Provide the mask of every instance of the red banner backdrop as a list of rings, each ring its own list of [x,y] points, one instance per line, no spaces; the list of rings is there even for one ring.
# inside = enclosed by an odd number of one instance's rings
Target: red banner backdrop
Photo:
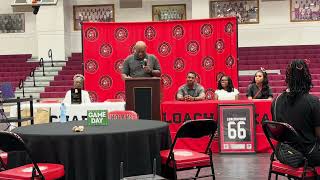
[[[217,78],[223,74],[229,75],[233,80],[235,87],[238,87],[237,48],[237,24],[235,18],[223,18],[221,19],[211,19],[182,21],[160,22],[120,23],[95,23],[85,22],[82,27],[83,37],[83,49],[85,84],[85,89],[88,90],[93,101],[102,101],[112,98],[124,98],[124,82],[121,78],[121,69],[124,59],[133,52],[133,47],[137,40],[141,40],[145,41],[147,45],[147,52],[156,56],[159,60],[162,69],[163,101],[168,100],[173,100],[178,89],[186,80],[186,72],[193,71],[197,73],[197,81],[205,87],[207,99],[213,98],[217,83]]]

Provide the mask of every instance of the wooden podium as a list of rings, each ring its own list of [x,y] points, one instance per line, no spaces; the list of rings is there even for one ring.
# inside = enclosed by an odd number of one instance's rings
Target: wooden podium
[[[132,110],[138,113],[140,119],[159,120],[160,120],[160,78],[158,77],[153,77],[151,78],[129,78],[125,80],[125,84],[126,106],[126,110]]]

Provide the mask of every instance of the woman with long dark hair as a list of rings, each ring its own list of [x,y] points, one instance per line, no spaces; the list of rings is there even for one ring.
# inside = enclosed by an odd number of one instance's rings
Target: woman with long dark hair
[[[307,65],[304,60],[293,60],[288,66],[286,72],[286,78],[287,90],[277,97],[272,104],[272,116],[274,121],[284,122],[290,124],[298,133],[302,138],[305,148],[297,147],[293,144],[292,146],[301,152],[306,152],[311,154],[310,159],[309,165],[316,166],[320,165],[320,152],[319,148],[320,132],[320,105],[319,98],[309,94],[309,92],[312,87],[312,79]]]
[[[247,94],[247,96],[249,100],[254,99],[272,99],[273,96],[271,88],[268,83],[268,79],[267,74],[264,70],[258,70],[255,74],[255,75],[251,83],[248,87]]]
[[[215,92],[215,100],[237,100],[238,98],[239,92],[238,90],[234,88],[232,80],[229,76],[223,76],[219,79],[218,84],[218,86],[216,91]]]

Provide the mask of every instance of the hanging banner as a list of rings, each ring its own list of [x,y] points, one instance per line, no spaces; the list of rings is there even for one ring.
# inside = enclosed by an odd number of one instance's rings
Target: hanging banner
[[[189,71],[194,71],[197,75],[197,82],[204,86],[207,99],[213,99],[218,79],[221,75],[225,74],[231,77],[236,88],[238,87],[238,68],[237,66],[238,52],[237,22],[235,17],[228,18],[178,21],[159,22],[106,23],[92,22],[84,22],[82,26],[83,55],[84,65],[85,89],[89,91],[90,96],[93,101],[103,102],[107,99],[125,99],[125,94],[124,81],[121,76],[122,65],[127,56],[133,53],[136,41],[144,41],[147,46],[147,53],[154,54],[159,61],[162,73],[161,78],[163,93],[162,101],[174,100],[179,87],[186,83],[186,76]]]

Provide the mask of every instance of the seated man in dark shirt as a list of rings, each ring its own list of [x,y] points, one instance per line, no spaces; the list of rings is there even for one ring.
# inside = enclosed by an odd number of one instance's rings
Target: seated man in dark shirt
[[[187,75],[187,83],[181,86],[178,91],[177,96],[177,100],[184,101],[197,101],[204,100],[205,98],[205,92],[203,86],[199,85],[201,84],[196,83],[196,74],[193,72],[189,72]]]
[[[122,77],[123,79],[127,78],[136,77],[160,77],[161,73],[161,71],[160,66],[158,60],[154,55],[146,53],[146,44],[142,41],[138,41],[135,45],[134,50],[134,54],[128,56],[124,62],[123,65],[122,73]]]

